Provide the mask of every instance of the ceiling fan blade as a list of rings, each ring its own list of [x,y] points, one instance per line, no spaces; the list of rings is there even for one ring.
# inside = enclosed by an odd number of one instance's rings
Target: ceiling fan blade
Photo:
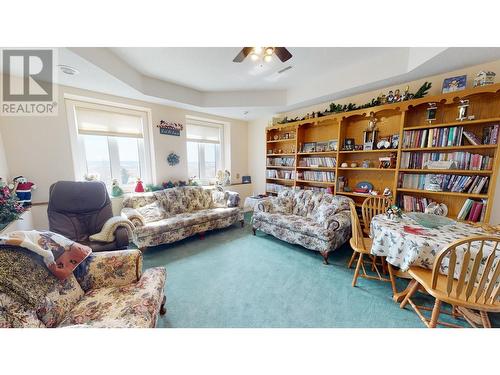
[[[292,57],[292,54],[284,47],[275,47],[275,53],[282,62],[286,62],[288,60]]]
[[[237,63],[241,62],[249,55],[252,50],[252,47],[244,47],[239,53],[233,60],[233,62],[237,62]]]

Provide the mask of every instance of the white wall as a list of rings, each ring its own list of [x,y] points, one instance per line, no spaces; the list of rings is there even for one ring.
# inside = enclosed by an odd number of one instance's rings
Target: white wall
[[[3,147],[6,159],[0,151],[0,177],[3,173],[11,176],[22,175],[36,183],[38,187],[33,194],[33,202],[46,202],[48,198],[48,189],[53,182],[60,180],[74,180],[74,170],[69,135],[69,130],[64,102],[64,94],[70,94],[131,105],[145,107],[151,109],[153,126],[148,130],[152,133],[154,164],[156,179],[155,183],[170,180],[188,180],[187,172],[185,130],[181,132],[181,137],[161,135],[156,125],[162,120],[185,123],[185,115],[191,115],[230,123],[230,133],[228,139],[230,146],[231,174],[234,182],[237,182],[236,175],[241,175],[248,175],[247,148],[247,122],[214,116],[161,105],[123,98],[64,86],[59,86],[59,109],[58,116],[52,117],[0,117],[0,133],[3,138]],[[180,157],[180,164],[172,167],[167,164],[166,157],[171,152],[176,152]],[[7,161],[8,170],[1,167],[4,159]]]
[[[387,94],[388,90],[393,90],[397,88],[404,89],[406,85],[410,85],[410,92],[415,92],[426,81],[432,82],[432,87],[429,91],[428,95],[435,95],[441,93],[442,83],[445,78],[457,75],[467,74],[468,87],[471,87],[475,76],[480,70],[491,70],[497,73],[497,78],[496,82],[500,82],[500,59],[493,62],[479,65],[455,71],[429,77],[396,86],[387,87],[379,90],[363,93],[358,95],[335,100],[335,103],[342,104],[347,104],[351,102],[360,105],[370,101],[373,98],[378,96],[381,92]],[[248,127],[249,146],[248,153],[248,168],[251,174],[255,193],[265,193],[265,128],[271,117],[266,117],[249,122]],[[292,118],[304,116],[308,112],[324,111],[331,102],[311,106],[276,115]],[[490,219],[490,223],[500,223],[500,177],[496,182],[494,203]]]

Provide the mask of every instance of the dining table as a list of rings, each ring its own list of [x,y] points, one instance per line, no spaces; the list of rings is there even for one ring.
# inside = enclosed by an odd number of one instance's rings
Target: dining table
[[[439,252],[454,241],[473,236],[483,236],[489,233],[480,227],[468,223],[451,220],[449,224],[440,226],[436,228],[428,228],[421,225],[407,214],[403,213],[401,217],[394,219],[389,217],[385,214],[380,214],[373,217],[370,226],[370,236],[372,240],[371,254],[384,257],[389,267],[394,301],[401,301],[408,292],[408,288],[401,292],[396,291],[394,276],[410,278],[406,272],[410,266],[417,266],[428,269],[432,269],[434,261]],[[484,251],[485,257],[489,254],[488,250],[493,251],[485,247]]]

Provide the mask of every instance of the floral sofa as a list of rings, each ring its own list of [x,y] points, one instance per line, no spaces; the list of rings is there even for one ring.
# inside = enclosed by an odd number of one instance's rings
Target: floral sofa
[[[328,254],[345,243],[351,235],[351,224],[349,206],[350,198],[306,190],[299,191],[288,189],[279,193],[277,197],[273,197],[262,201],[254,208],[253,223],[253,231],[255,235],[257,229],[287,242],[300,245],[308,249],[320,252],[324,259],[324,263],[328,265]]]
[[[142,253],[137,250],[127,250],[93,253],[79,265],[71,275],[62,281],[53,276],[43,262],[40,256],[21,248],[0,248],[0,328],[20,328],[24,327],[39,328],[66,327],[131,327],[146,328],[155,326],[159,313],[165,313],[164,287],[166,272],[164,267],[151,268],[142,272]]]
[[[152,246],[175,242],[198,233],[203,233],[209,230],[225,228],[239,221],[243,227],[243,211],[238,207],[240,199],[238,193],[190,186],[191,187],[177,187],[154,192],[130,194],[124,198],[123,204],[122,215],[132,221],[135,227],[132,240],[141,249]]]

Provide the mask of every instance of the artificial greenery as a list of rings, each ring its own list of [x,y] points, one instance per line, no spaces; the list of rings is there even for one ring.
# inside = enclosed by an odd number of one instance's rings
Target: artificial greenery
[[[378,97],[371,100],[371,101],[362,105],[358,106],[354,103],[350,103],[342,105],[341,104],[331,103],[328,108],[323,112],[313,112],[312,117],[322,117],[326,115],[345,112],[353,111],[358,109],[362,109],[369,108],[384,104],[392,104],[390,103],[385,103],[382,97]],[[417,91],[415,94],[413,94],[406,92],[403,96],[401,101],[421,98],[425,96],[428,92],[432,85],[432,83],[426,81]],[[304,120],[311,117],[302,117],[303,118],[296,117],[290,120],[288,117],[284,117],[279,123],[280,124],[302,120]]]
[[[2,186],[4,187],[0,187],[0,226],[2,227],[11,222],[19,218],[19,217],[24,210],[23,206],[19,202],[18,197],[12,194],[7,186]]]
[[[158,185],[152,184],[147,184],[146,187],[146,191],[148,192],[152,192],[167,189],[176,187],[191,186],[198,186],[197,182],[191,179],[187,181],[181,180],[174,182],[170,180],[162,183]]]

